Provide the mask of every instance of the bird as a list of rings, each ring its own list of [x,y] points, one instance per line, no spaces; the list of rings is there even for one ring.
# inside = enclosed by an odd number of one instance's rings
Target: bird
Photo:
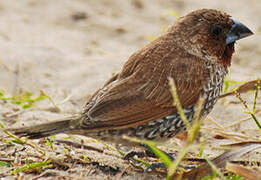
[[[125,63],[119,73],[114,75],[100,88],[96,91],[86,103],[80,113],[74,116],[48,123],[18,128],[8,130],[19,136],[24,136],[33,139],[50,136],[55,134],[62,133],[86,136],[105,141],[121,144],[128,144],[123,136],[135,137],[139,139],[165,141],[173,137],[186,130],[186,124],[182,119],[177,107],[174,102],[169,85],[169,78],[173,79],[176,87],[178,96],[185,115],[189,122],[193,123],[195,112],[199,99],[204,99],[200,116],[205,117],[211,112],[223,88],[224,80],[232,61],[232,56],[235,50],[235,45],[236,41],[254,34],[248,27],[236,20],[226,13],[215,9],[198,9],[176,20],[173,25],[169,27],[167,31],[156,39],[131,55]]]

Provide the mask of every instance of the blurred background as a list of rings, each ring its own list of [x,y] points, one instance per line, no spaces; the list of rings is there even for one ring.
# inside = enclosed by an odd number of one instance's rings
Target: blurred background
[[[124,0],[57,0],[53,1],[45,0],[9,0],[0,2],[0,86],[0,90],[10,95],[15,95],[27,91],[37,94],[42,89],[59,104],[62,114],[71,114],[80,110],[86,99],[114,73],[118,72],[130,55],[163,33],[177,18],[197,9],[204,8],[215,8],[226,12],[250,28],[256,34],[238,42],[236,46],[236,52],[233,59],[231,70],[231,79],[238,81],[254,80],[261,75],[261,63],[260,59],[261,49],[261,18],[260,14],[261,4],[258,0],[241,1],[237,0],[220,0],[216,1],[202,0],[198,1],[192,0]],[[35,116],[45,119],[56,119],[60,114],[42,111],[26,112],[19,118],[34,121]],[[237,110],[241,105],[228,106],[228,113],[219,113],[219,105],[215,108],[214,115],[223,119],[223,115],[230,118],[235,118],[238,114]],[[5,105],[0,111],[0,113],[10,113],[10,107]],[[50,101],[43,101],[39,106],[50,106]]]
[[[167,27],[173,24],[177,18],[197,9],[204,8],[213,8],[226,12],[250,28],[256,35],[239,41],[236,46],[236,52],[233,57],[232,66],[230,72],[232,81],[247,81],[256,79],[261,77],[261,15],[261,5],[260,0],[163,0],[54,0],[1,0],[0,5],[0,92],[4,92],[6,97],[28,92],[39,95],[41,89],[51,98],[61,111],[55,111],[45,107],[52,107],[53,103],[47,100],[41,101],[32,109],[23,110],[14,103],[4,103],[0,100],[0,117],[6,126],[18,127],[23,124],[38,123],[67,116],[80,111],[89,96],[107,80],[114,73],[118,72],[130,55],[163,33]],[[239,120],[248,118],[241,103],[235,97],[231,97],[226,100],[218,102],[210,116],[216,121],[224,126],[227,131],[234,130],[256,138],[258,133],[255,123],[249,120],[237,126],[228,126]],[[253,101],[253,93],[243,95],[250,105]],[[212,139],[210,145],[215,144],[224,143],[224,141]],[[206,148],[206,153],[215,156],[215,150]],[[210,121],[204,121],[207,127],[216,126]],[[105,164],[117,162],[108,160]],[[260,107],[260,97],[257,106]],[[98,153],[97,158],[102,156]],[[117,167],[123,164],[119,163]]]
[[[200,8],[215,8],[226,12],[245,24],[255,32],[255,36],[243,40],[238,43],[231,72],[232,78],[238,80],[247,80],[256,77],[261,68],[261,62],[258,56],[261,52],[260,45],[261,3],[257,0],[242,1],[236,0],[218,0],[214,1],[204,0],[197,1],[193,0],[125,0],[57,0],[53,1],[45,0],[9,0],[0,2],[0,43],[1,47],[0,62],[0,89],[4,90],[9,93],[16,93],[20,90],[26,90],[36,92],[44,88],[53,98],[64,99],[65,93],[72,94],[74,98],[80,99],[91,93],[115,72],[117,72],[131,54],[164,32],[178,17]],[[19,76],[17,80],[14,72],[19,70]]]
[[[233,59],[231,70],[231,79],[238,81],[254,80],[261,75],[261,63],[260,59],[261,49],[261,38],[260,34],[261,28],[261,3],[257,0],[240,1],[236,0],[220,0],[216,1],[202,0],[198,1],[192,0],[166,0],[162,1],[154,0],[87,0],[57,0],[53,1],[45,0],[9,0],[0,2],[0,86],[0,90],[9,95],[15,95],[27,91],[37,94],[42,89],[59,104],[62,114],[71,114],[80,110],[86,99],[114,73],[119,71],[121,67],[131,54],[151,41],[164,32],[168,26],[172,25],[178,17],[200,8],[215,8],[226,12],[250,28],[256,34],[238,42],[236,46],[236,52]],[[233,104],[224,110],[223,105],[217,106],[212,114],[226,123],[224,117],[232,119],[247,115],[238,113],[238,108],[242,109],[242,105]],[[42,111],[28,111],[18,118],[34,122],[35,116],[41,119],[56,119],[60,114]],[[10,107],[2,104],[0,110],[0,114],[10,113]],[[39,106],[50,106],[50,101],[43,101]]]

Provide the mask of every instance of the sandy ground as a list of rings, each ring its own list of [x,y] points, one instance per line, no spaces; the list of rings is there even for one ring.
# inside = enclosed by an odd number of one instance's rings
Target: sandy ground
[[[122,65],[132,53],[149,42],[152,37],[160,35],[165,29],[175,21],[176,17],[169,13],[174,10],[180,16],[198,8],[213,8],[223,10],[242,22],[255,32],[255,35],[238,42],[231,69],[231,79],[239,81],[253,80],[261,76],[261,18],[260,14],[261,8],[260,0],[241,1],[237,0],[224,1],[226,0],[213,1],[203,0],[199,1],[191,0],[131,0],[127,1],[117,0],[57,0],[53,1],[43,0],[1,0],[0,5],[0,90],[5,92],[9,95],[25,91],[29,91],[39,95],[40,88],[49,94],[61,109],[60,113],[48,111],[45,107],[53,107],[52,103],[47,100],[40,102],[33,108],[17,115],[17,106],[12,104],[5,104],[0,101],[0,119],[6,126],[18,127],[24,124],[29,125],[49,121],[79,112],[86,99],[114,73],[119,71]],[[88,162],[73,163],[68,160],[69,167],[66,171],[61,168],[54,172],[56,176],[70,179],[83,177],[105,179],[113,176],[119,172],[124,172],[122,178],[129,179],[144,179],[149,178],[133,168],[129,162],[121,160],[119,153],[107,149],[103,144],[91,142],[88,138],[81,137],[87,145],[93,146],[105,150],[105,153],[79,149],[71,149],[69,152],[80,160],[83,153],[90,158]],[[235,97],[230,97],[225,100],[219,102],[216,106],[210,117],[226,128],[226,132],[235,131],[251,137],[261,138],[252,119],[239,125],[228,128],[229,125],[239,120],[249,117],[244,111],[243,107]],[[14,146],[6,148],[4,143],[0,143],[0,153],[17,151],[16,160],[19,162],[30,147]],[[216,140],[214,144],[212,137],[208,130],[201,130],[209,143],[208,147],[216,146],[236,140]],[[58,158],[57,154],[64,155],[63,145],[55,145],[54,152],[49,148],[50,155]],[[1,168],[0,175],[12,179],[8,168]],[[219,151],[207,147],[206,154],[213,158]],[[243,96],[250,105],[253,99],[253,92]],[[205,128],[215,127],[211,121],[205,120]],[[22,174],[27,179],[38,176],[39,174]],[[157,179],[161,177],[154,175],[150,175],[150,179]],[[261,108],[260,97],[256,108]],[[105,166],[97,166],[92,162],[97,162]],[[31,155],[31,160],[40,160]],[[39,143],[40,147],[44,148],[44,143]],[[5,135],[0,131],[0,137]],[[79,141],[79,136],[73,138]],[[5,157],[5,154],[0,154],[0,157]]]

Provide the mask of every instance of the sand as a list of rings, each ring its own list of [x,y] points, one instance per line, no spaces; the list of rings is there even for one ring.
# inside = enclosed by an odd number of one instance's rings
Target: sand
[[[24,111],[18,106],[13,104],[0,102],[0,120],[7,127],[19,127],[23,125],[37,124],[69,116],[80,111],[88,97],[98,88],[114,73],[118,72],[123,64],[131,54],[148,43],[153,38],[160,35],[170,25],[177,19],[173,12],[180,16],[198,8],[213,8],[225,11],[248,26],[256,34],[238,42],[230,71],[232,80],[245,81],[253,80],[261,76],[261,63],[260,59],[261,49],[261,18],[260,14],[261,4],[258,0],[240,1],[236,0],[224,1],[166,0],[162,1],[152,0],[131,0],[127,1],[115,0],[58,0],[54,1],[42,0],[2,0],[0,4],[0,42],[1,46],[0,61],[0,90],[5,91],[8,96],[28,91],[38,95],[42,88],[57,104],[61,111],[59,113],[50,111],[53,105],[49,100],[39,101],[35,107]],[[107,148],[103,144],[91,142],[90,138],[80,137],[72,137],[76,140],[83,139],[86,145],[97,147],[106,151],[106,153],[100,153],[93,151],[73,148],[68,152],[76,156],[72,159],[64,157],[63,144],[55,145],[54,150],[48,149],[50,156],[55,157],[60,153],[62,161],[67,163],[70,168],[66,170],[57,167],[54,173],[57,177],[63,177],[67,179],[77,178],[100,179],[113,178],[116,173],[124,172],[121,178],[130,179],[142,179],[146,178],[157,179],[162,177],[155,175],[144,175],[126,161],[122,160],[118,153]],[[243,106],[236,97],[230,97],[225,100],[219,101],[214,110],[209,116],[223,126],[227,132],[238,132],[247,136],[261,138],[253,119],[234,127],[226,127],[239,120],[250,117],[244,111]],[[210,120],[206,120],[202,133],[209,143],[205,153],[212,158],[220,152],[209,147],[231,142],[236,140],[214,140],[206,128],[216,127]],[[26,146],[26,150],[20,151],[24,147],[18,145],[7,148],[5,143],[0,143],[0,157],[7,157],[3,153],[10,153],[16,149],[17,169],[20,160],[26,157],[27,151],[34,151]],[[10,168],[1,168],[0,177],[15,178],[9,173]],[[253,102],[253,92],[242,95],[250,106]],[[27,180],[40,174],[26,173],[21,173]],[[98,162],[106,168],[114,168],[106,171],[91,162]],[[83,154],[89,157],[88,161],[82,161]],[[40,147],[45,148],[44,144],[34,140]],[[261,107],[260,98],[258,98],[257,109]],[[167,149],[172,149],[174,145],[168,145]],[[40,161],[32,156],[28,159]],[[0,137],[6,136],[0,130]],[[67,135],[59,135],[60,139]],[[80,162],[75,163],[78,157]],[[44,173],[53,169],[47,169]]]

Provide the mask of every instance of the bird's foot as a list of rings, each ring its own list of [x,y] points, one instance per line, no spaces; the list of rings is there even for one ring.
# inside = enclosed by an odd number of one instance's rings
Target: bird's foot
[[[126,154],[123,158],[125,160],[129,160],[133,158],[135,156],[142,158],[146,156],[148,157],[157,158],[156,154],[148,147],[146,145],[146,150],[144,151],[139,151],[141,152],[136,151],[132,151]],[[145,172],[150,172],[156,170],[158,168],[166,168],[166,165],[163,163],[152,163],[151,165],[145,168]],[[179,167],[187,170],[190,169],[192,169],[196,167],[196,165],[181,165],[180,163]],[[173,153],[169,153],[162,151],[172,160],[170,161],[175,161],[176,158],[174,157],[177,156]]]
[[[142,158],[146,156],[148,157],[157,158],[156,154],[154,153],[150,147],[151,146],[149,146],[145,144],[141,144],[141,147],[142,145],[145,149],[145,151],[131,151],[126,154],[123,158],[124,160],[128,160],[134,157],[134,156],[138,156],[136,157]],[[172,153],[168,153],[164,151],[163,151],[172,161],[176,158],[173,157],[174,154]]]
[[[158,168],[166,168],[166,167],[165,163],[153,163],[145,169],[146,172],[150,172],[153,171]],[[162,151],[172,160],[170,161],[175,161],[176,157],[175,159],[175,154],[173,153],[169,153]],[[147,149],[146,152],[147,154],[151,153],[150,155],[154,155],[154,157],[156,157],[155,153],[152,151],[150,150],[152,149]],[[149,156],[151,157],[153,156]]]
[[[146,147],[145,154],[149,157],[157,158],[157,156],[152,150],[149,146],[145,145],[144,146]],[[177,156],[173,153],[168,153],[164,151],[160,150],[165,154],[173,161],[175,160],[175,156]]]
[[[128,160],[136,156],[140,158],[147,156],[146,155],[146,153],[142,151],[138,152],[139,151],[131,151],[127,153],[123,158],[124,160]]]
[[[138,158],[142,158],[146,156],[148,157],[157,158],[156,154],[148,147],[147,147],[145,151],[131,151],[124,156],[123,158],[124,160],[128,160],[134,157],[135,156],[140,157]],[[172,156],[175,154],[171,153],[169,153],[162,151],[173,161],[175,158]]]

